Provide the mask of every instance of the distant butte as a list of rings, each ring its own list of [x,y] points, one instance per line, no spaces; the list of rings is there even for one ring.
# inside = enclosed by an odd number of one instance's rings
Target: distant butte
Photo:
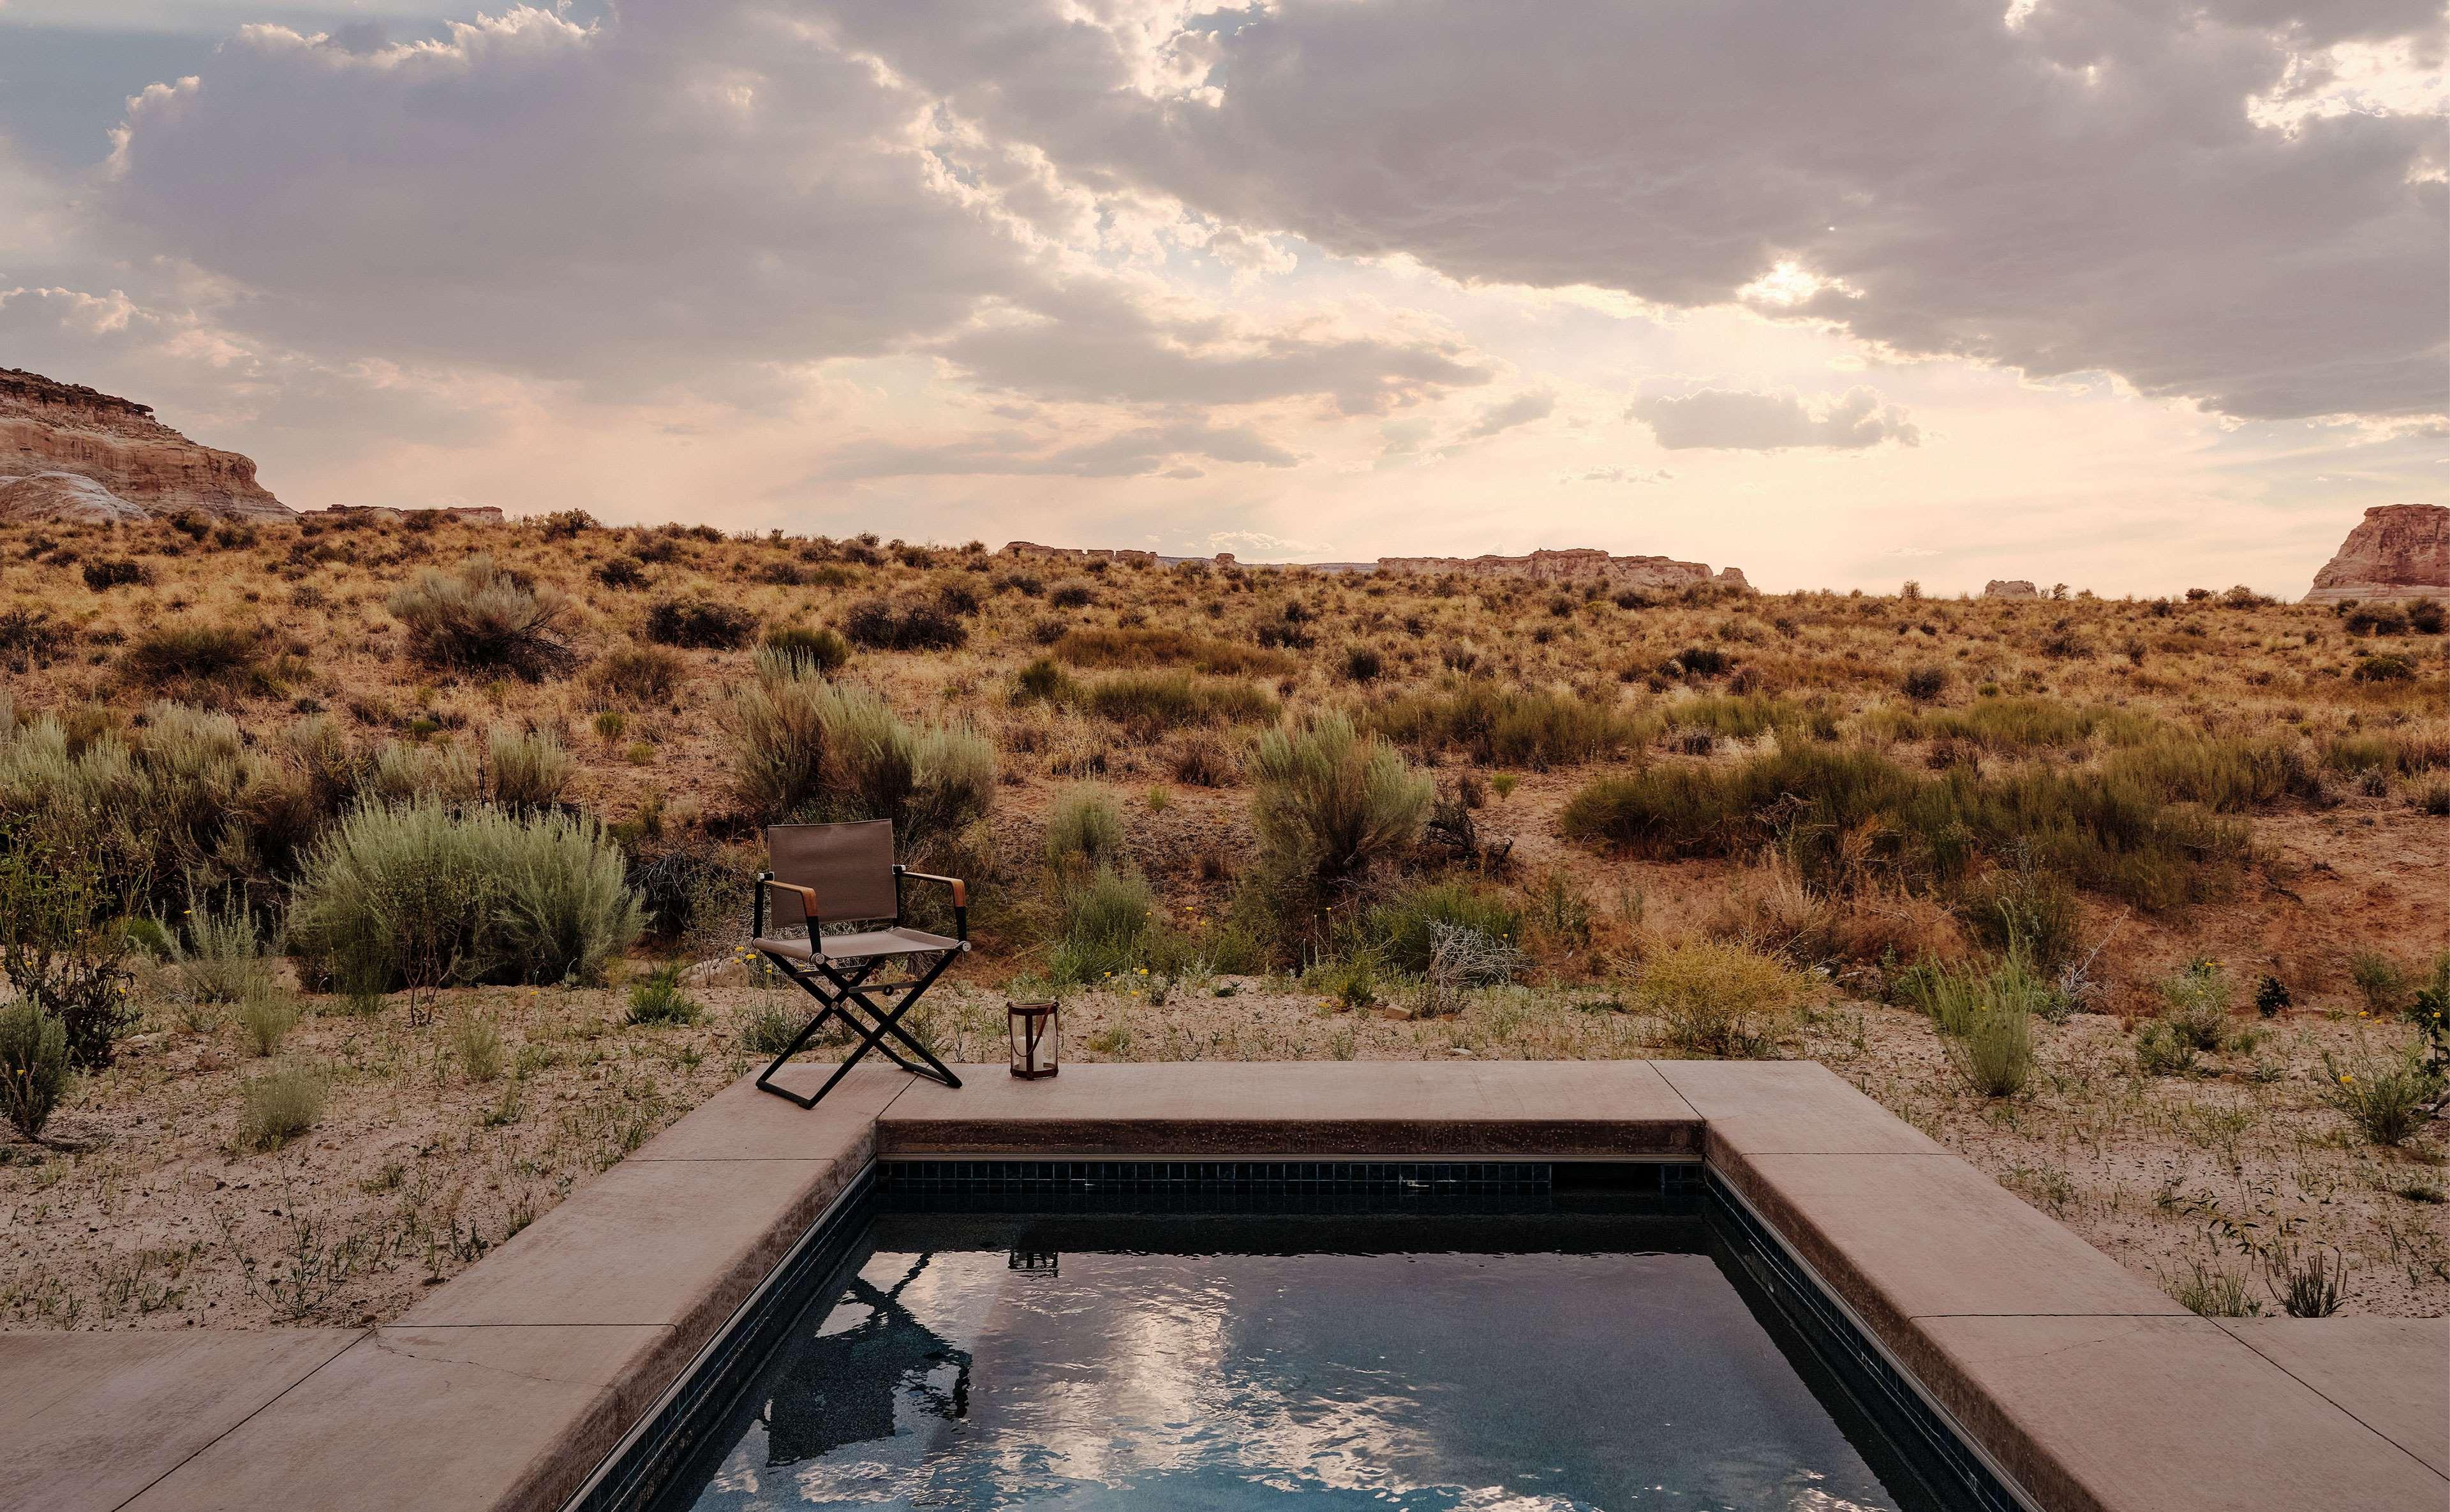
[[[1750,591],[1750,585],[1740,569],[1730,567],[1714,573],[1706,564],[1680,561],[1658,555],[1617,556],[1597,549],[1539,550],[1525,555],[1484,555],[1473,557],[1381,557],[1372,562],[1285,563],[1238,563],[1234,553],[1221,552],[1211,558],[1171,557],[1145,551],[1052,547],[1015,540],[1004,547],[1001,554],[1021,558],[1170,565],[1178,561],[1212,560],[1218,565],[1267,566],[1323,572],[1373,572],[1390,575],[1444,575],[1528,578],[1537,581],[1594,583],[1616,589],[1674,590],[1708,583]]]
[[[2318,572],[2304,603],[2368,602],[2450,596],[2450,507],[2424,503],[2370,507],[2329,562]]]
[[[96,521],[141,519],[187,510],[217,516],[286,519],[295,513],[257,482],[255,462],[239,454],[204,447],[155,419],[149,406],[19,370],[0,368],[0,521],[44,519]]]

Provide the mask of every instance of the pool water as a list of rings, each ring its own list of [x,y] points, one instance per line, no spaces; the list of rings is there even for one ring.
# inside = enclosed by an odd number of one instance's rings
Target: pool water
[[[670,1508],[1175,1508],[1219,1512],[1287,1505],[1554,1512],[1586,1508],[1873,1509],[1922,1512],[1933,1504],[1902,1460],[1779,1333],[1711,1227],[1698,1218],[1621,1215],[1016,1217],[887,1212],[879,1218],[663,1504]]]

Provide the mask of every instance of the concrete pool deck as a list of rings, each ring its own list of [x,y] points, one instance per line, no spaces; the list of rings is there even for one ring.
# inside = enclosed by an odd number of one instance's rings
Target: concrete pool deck
[[[0,1483],[11,1507],[64,1512],[561,1507],[725,1328],[815,1220],[874,1160],[985,1157],[1703,1159],[1994,1466],[2048,1512],[2203,1512],[2302,1506],[2379,1511],[2450,1506],[2450,1319],[2206,1320],[2192,1314],[1814,1062],[1194,1062],[1076,1066],[1050,1081],[1018,1082],[998,1066],[964,1067],[959,1092],[863,1067],[811,1112],[735,1083],[385,1328],[232,1333],[0,1334]]]

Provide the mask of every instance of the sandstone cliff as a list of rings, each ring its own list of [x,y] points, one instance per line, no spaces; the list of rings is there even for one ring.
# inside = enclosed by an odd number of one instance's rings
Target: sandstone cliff
[[[1658,555],[1617,556],[1597,549],[1538,550],[1525,556],[1484,555],[1471,558],[1439,557],[1381,557],[1375,566],[1381,573],[1417,575],[1453,574],[1483,577],[1526,577],[1534,580],[1582,584],[1594,582],[1617,589],[1673,591],[1699,584],[1717,584],[1749,591],[1750,586],[1740,570],[1729,567],[1714,574],[1706,564],[1680,561]]]
[[[1987,583],[1982,594],[1983,598],[2033,599],[2039,596],[2036,585],[2029,580],[1992,580]]]
[[[2316,576],[2305,603],[2450,597],[2450,507],[2423,503],[2370,507],[2334,556]]]
[[[186,509],[224,517],[288,518],[293,513],[256,481],[254,462],[243,456],[202,446],[155,419],[148,406],[14,369],[0,368],[0,521],[18,519],[106,520],[142,518]]]

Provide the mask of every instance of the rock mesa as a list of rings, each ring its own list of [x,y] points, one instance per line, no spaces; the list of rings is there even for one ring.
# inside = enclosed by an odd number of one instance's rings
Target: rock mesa
[[[2029,580],[1989,580],[1981,596],[1987,599],[2033,599],[2039,596],[2036,585]]]
[[[2450,596],[2450,507],[2423,503],[2370,507],[2329,562],[2318,573],[2304,602],[2381,601]]]
[[[0,368],[0,521],[45,519],[97,521],[139,519],[187,510],[224,517],[292,518],[291,511],[257,481],[254,462],[245,456],[203,446],[155,419],[149,406],[15,369]]]
[[[1539,550],[1521,556],[1485,554],[1477,557],[1380,557],[1375,567],[1383,574],[1523,577],[1538,581],[1581,584],[1596,583],[1616,589],[1674,591],[1696,585],[1714,584],[1749,591],[1750,585],[1740,569],[1730,567],[1714,573],[1706,564],[1680,561],[1659,555],[1613,555],[1599,549]]]

